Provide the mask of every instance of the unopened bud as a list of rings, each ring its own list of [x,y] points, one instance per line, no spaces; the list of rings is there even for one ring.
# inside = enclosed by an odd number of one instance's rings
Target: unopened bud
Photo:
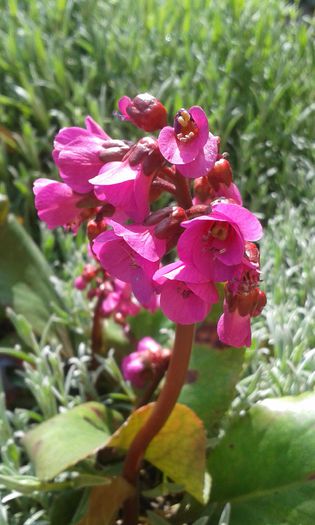
[[[211,196],[212,192],[212,188],[207,177],[199,177],[195,179],[194,180],[194,192],[195,196],[200,200],[198,201],[204,202]]]
[[[105,163],[110,162],[117,161],[121,161],[126,154],[130,149],[132,143],[122,140],[114,140],[110,139],[105,141],[102,146],[102,149],[99,155],[100,160]]]
[[[199,205],[194,205],[187,210],[186,211],[187,216],[189,219],[192,218],[202,215],[206,215],[210,213],[211,213],[212,209],[210,205],[204,204],[197,204]]]
[[[151,212],[145,220],[144,223],[146,226],[150,226],[155,225],[160,222],[164,218],[169,216],[172,211],[173,207],[169,206],[153,212]]]
[[[74,283],[75,288],[82,291],[83,290],[85,289],[87,285],[87,281],[82,277],[84,276],[79,276],[75,278]]]
[[[215,188],[217,184],[223,183],[227,186],[229,186],[233,179],[231,166],[228,160],[224,158],[220,158],[215,164],[212,170],[208,174],[209,181]]]
[[[95,278],[97,272],[97,268],[94,266],[90,264],[86,264],[84,268],[82,274],[83,279],[87,282],[89,282],[93,279]]]
[[[160,221],[156,226],[154,232],[157,238],[162,239],[166,239],[172,236],[176,233],[180,231],[180,224],[182,221],[187,219],[187,217],[184,209],[179,207],[173,207],[171,214]]]
[[[259,267],[260,265],[260,255],[259,248],[254,243],[250,242],[246,242],[245,245],[245,255],[248,259],[248,260],[254,264]]]
[[[147,93],[137,95],[133,100],[127,97],[122,97],[119,102],[119,108],[127,120],[130,120],[135,126],[148,132],[156,131],[167,125],[167,113],[166,109],[158,99]]]
[[[145,175],[150,175],[156,171],[161,169],[165,161],[159,150],[157,139],[150,137],[144,137],[137,142],[132,148],[129,153],[125,156],[124,160],[128,160],[129,163],[132,167],[142,162],[142,170]]]
[[[261,290],[259,289],[257,289],[258,292],[256,298],[256,303],[255,307],[252,312],[252,317],[255,317],[260,315],[264,307],[266,306],[267,302],[266,294]]]
[[[107,224],[106,219],[102,219],[98,221],[96,220],[90,220],[87,225],[87,234],[89,241],[91,241],[95,239],[98,235],[107,229]]]

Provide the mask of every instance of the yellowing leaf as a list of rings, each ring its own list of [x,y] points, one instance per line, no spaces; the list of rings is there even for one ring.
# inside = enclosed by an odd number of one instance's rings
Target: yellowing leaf
[[[113,478],[111,483],[107,485],[99,487],[95,487],[91,492],[89,500],[88,509],[87,513],[77,525],[111,525],[114,521],[120,508],[124,501],[132,496],[134,492],[134,488],[121,477]]]
[[[176,482],[180,484],[199,501],[203,503],[207,501],[209,494],[209,478],[205,473],[205,458],[206,440],[204,427],[202,422],[191,409],[181,404],[177,404],[163,428],[155,437],[150,444],[145,454],[145,458]],[[127,450],[135,436],[148,418],[155,404],[151,403],[135,411],[130,417],[110,439],[106,446]]]

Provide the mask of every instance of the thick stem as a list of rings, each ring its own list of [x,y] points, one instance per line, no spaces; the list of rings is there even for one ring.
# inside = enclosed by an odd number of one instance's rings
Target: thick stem
[[[103,299],[102,294],[98,298],[95,306],[94,313],[92,329],[91,338],[91,342],[92,350],[93,354],[101,352],[102,346],[102,320],[101,311]]]
[[[164,425],[171,413],[175,405],[186,378],[194,335],[194,325],[177,325],[174,347],[171,357],[164,386],[149,418],[140,430],[132,442],[127,454],[123,470],[123,476],[131,484],[136,485],[139,471],[146,450],[151,441]],[[137,522],[135,516],[127,516],[128,510],[133,507],[129,502],[125,507],[125,525],[133,525]]]
[[[191,208],[192,204],[192,199],[189,184],[188,179],[182,175],[177,171],[176,173],[176,177],[174,181],[176,185],[176,196],[178,204],[185,209]]]

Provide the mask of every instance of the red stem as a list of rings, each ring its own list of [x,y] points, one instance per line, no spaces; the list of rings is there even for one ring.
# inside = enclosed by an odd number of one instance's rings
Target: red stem
[[[178,204],[186,210],[192,206],[192,199],[189,184],[188,179],[186,178],[177,171],[174,180],[174,182],[176,186],[176,195]]]
[[[165,383],[158,399],[154,405],[151,415],[135,437],[127,453],[123,470],[123,475],[126,480],[133,485],[137,484],[138,475],[145,452],[151,441],[164,425],[171,413],[175,405],[185,380],[189,363],[194,333],[194,325],[177,325],[174,347],[166,377]],[[135,500],[127,500],[125,507],[125,525],[132,525],[137,524],[137,516],[131,515],[137,507]]]

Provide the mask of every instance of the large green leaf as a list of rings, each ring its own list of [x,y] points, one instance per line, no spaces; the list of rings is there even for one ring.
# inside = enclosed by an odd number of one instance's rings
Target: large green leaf
[[[237,419],[232,425],[216,448],[212,452],[209,458],[208,466],[213,479],[212,501],[222,502],[231,501],[232,508],[230,525],[303,525],[313,525],[315,521],[315,427],[315,394],[304,394],[294,398],[268,399],[256,405],[244,416]]]
[[[176,482],[181,485],[200,502],[204,503],[208,500],[210,485],[210,479],[205,473],[205,455],[206,439],[203,424],[193,411],[183,405],[177,404],[163,427],[150,443],[145,453],[145,458]],[[135,436],[151,414],[154,404],[152,403],[137,409],[129,418],[115,433],[107,444],[108,446],[127,450]]]
[[[0,268],[0,306],[12,306],[15,311],[23,315],[31,324],[35,332],[40,336],[53,312],[52,303],[62,306],[60,298],[57,294],[51,282],[52,271],[38,248],[31,238],[13,216],[9,216],[0,223],[0,243],[1,247]],[[59,325],[56,330],[64,345],[64,350],[70,352],[70,344],[66,329]]]
[[[315,521],[315,482],[313,481],[290,488],[286,487],[279,489],[269,491],[267,495],[261,495],[246,501],[246,500],[233,503],[230,522],[230,525],[267,525],[314,525]]]
[[[110,434],[107,425],[106,409],[102,404],[94,402],[89,402],[74,408],[64,413],[58,415],[42,423],[26,434],[24,441],[25,446],[35,468],[36,475],[42,480],[50,480],[60,473],[81,460],[94,453],[104,446]]]
[[[239,378],[242,366],[244,355],[244,350],[234,348],[216,349],[212,348],[207,345],[194,346],[189,366],[191,382],[184,385],[178,402],[186,404],[202,419],[210,435],[216,434],[221,418],[229,407],[232,400],[235,394],[235,386]]]

